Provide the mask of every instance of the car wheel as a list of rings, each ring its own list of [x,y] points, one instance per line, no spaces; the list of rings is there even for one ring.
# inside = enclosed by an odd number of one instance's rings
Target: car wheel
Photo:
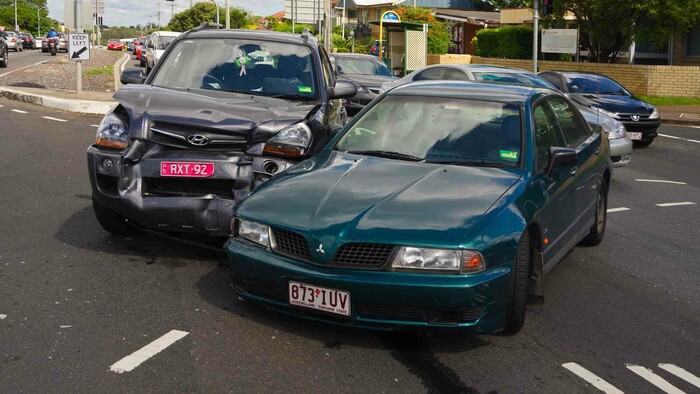
[[[139,62],[140,67],[145,67],[146,65],[145,61],[144,60],[143,56],[141,56],[140,60],[139,58],[140,64]]]
[[[149,67],[148,63],[146,63],[146,71],[145,69],[146,75],[149,75],[152,69],[153,68]]]
[[[527,229],[521,236],[517,246],[516,257],[510,277],[511,294],[508,303],[504,333],[511,335],[515,334],[521,330],[524,324],[527,298],[527,293],[528,279],[531,256],[530,239]]]
[[[594,223],[591,227],[587,236],[582,240],[582,244],[592,246],[598,245],[603,239],[605,231],[607,219],[607,187],[605,182],[602,182],[597,198],[596,204],[595,219]]]
[[[129,224],[123,216],[99,203],[93,196],[92,200],[93,210],[98,221],[102,228],[111,233],[117,235],[127,235],[132,234],[136,231]]]
[[[0,66],[1,68],[5,68],[8,67],[8,55],[9,53],[7,49],[6,48],[4,55],[4,59],[1,63],[0,61]]]
[[[653,142],[653,138],[652,140],[642,141],[633,141],[633,146],[636,147],[647,147]]]

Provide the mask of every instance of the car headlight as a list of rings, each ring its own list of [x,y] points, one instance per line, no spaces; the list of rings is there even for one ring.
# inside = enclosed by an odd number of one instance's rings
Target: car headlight
[[[608,136],[610,138],[608,139],[613,139],[624,138],[626,135],[626,129],[623,123],[616,120],[614,120],[613,126]]]
[[[126,149],[128,146],[128,130],[125,124],[117,115],[110,113],[104,117],[99,126],[96,135],[96,140],[95,144],[98,146],[119,149]]]
[[[419,270],[460,273],[466,274],[479,272],[485,269],[484,259],[479,252],[467,250],[436,249],[428,248],[406,247],[401,247],[395,255],[392,262],[392,268],[399,270]]]
[[[658,119],[659,117],[659,113],[657,109],[655,107],[649,117],[649,119]]]
[[[300,122],[287,127],[282,130],[266,142],[263,153],[276,156],[295,157],[301,157],[306,153],[313,139],[313,135],[309,127],[304,122]]]
[[[269,247],[270,245],[269,226],[255,222],[237,218],[237,224],[234,235],[265,247]]]
[[[619,115],[618,114],[598,107],[598,108],[595,107],[591,109],[597,110],[601,113],[614,119],[619,119]]]

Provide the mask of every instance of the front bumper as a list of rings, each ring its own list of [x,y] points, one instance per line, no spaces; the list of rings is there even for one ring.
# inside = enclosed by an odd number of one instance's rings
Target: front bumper
[[[295,164],[282,159],[262,157],[253,157],[243,154],[214,154],[207,152],[168,149],[147,142],[135,141],[127,151],[104,150],[92,145],[87,150],[88,169],[94,198],[104,206],[117,212],[130,221],[147,228],[165,231],[198,233],[213,236],[230,236],[230,224],[235,206],[259,184]],[[214,164],[214,175],[205,178],[185,177],[163,177],[160,173],[160,166],[163,161],[180,162],[205,162]]]
[[[633,148],[633,141],[626,137],[621,138],[609,139],[610,150],[610,154],[612,162],[614,167],[624,167],[630,165]]]
[[[657,130],[660,126],[660,120],[656,119],[657,120],[651,120],[629,121],[622,121],[625,127],[627,132],[641,132],[642,136],[641,141],[647,141],[652,140],[657,137]]]
[[[376,329],[403,329],[437,327],[463,328],[476,333],[488,333],[502,330],[505,324],[509,286],[510,269],[504,268],[494,269],[474,275],[451,275],[374,271],[326,267],[298,261],[231,238],[226,247],[230,264],[234,290],[247,299],[263,303],[266,307],[284,313],[337,324]],[[350,292],[350,317],[289,305],[289,280],[318,286]]]

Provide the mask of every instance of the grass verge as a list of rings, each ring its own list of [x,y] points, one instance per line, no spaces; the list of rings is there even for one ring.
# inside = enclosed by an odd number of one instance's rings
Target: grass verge
[[[651,104],[655,106],[700,106],[700,97],[674,97],[652,96],[639,96],[642,100]]]
[[[99,75],[113,75],[114,71],[114,69],[113,65],[104,65],[106,66],[95,68],[90,69],[86,71],[85,70],[85,74],[90,76]]]

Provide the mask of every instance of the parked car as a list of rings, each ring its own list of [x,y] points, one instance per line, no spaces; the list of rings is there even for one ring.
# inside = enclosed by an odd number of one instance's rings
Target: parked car
[[[370,48],[370,54],[374,56],[379,56],[379,44],[380,40],[375,40]],[[383,57],[386,57],[387,51],[386,44],[387,44],[386,40],[382,40],[382,47]]]
[[[22,41],[20,37],[17,32],[9,31],[11,32],[6,32],[7,35],[5,39],[7,43],[9,49],[18,52],[23,50]]]
[[[386,83],[382,86],[382,91],[391,89],[398,86],[415,81],[426,80],[458,80],[520,85],[553,89],[559,90],[547,80],[531,72],[522,69],[485,65],[475,65],[454,64],[450,65],[432,65],[416,71],[399,80]],[[592,110],[574,101],[577,107],[591,127],[600,127],[606,134],[610,142],[611,159],[616,167],[626,166],[631,162],[632,148],[632,141],[627,137],[625,128],[623,124],[601,112]],[[569,94],[565,94],[570,100]]]
[[[144,41],[146,37],[142,36],[137,38],[136,38],[133,43],[132,48],[131,50],[133,54],[137,56],[136,58],[137,60],[141,57],[139,56],[141,55],[137,54],[137,50],[142,46]]]
[[[145,37],[144,38],[142,44],[137,47],[136,50],[136,59],[139,60],[139,65],[140,67],[144,67],[146,66],[145,55],[146,55],[145,51],[150,35]]]
[[[342,100],[356,94],[355,85],[345,81],[335,82],[326,53],[313,36],[248,30],[210,30],[200,28],[185,33],[170,44],[145,80],[142,69],[126,69],[120,79],[125,85],[113,96],[119,104],[101,121],[95,142],[87,151],[95,215],[104,229],[115,234],[126,234],[133,230],[127,222],[162,231],[198,233],[216,237],[228,237],[234,207],[258,185],[320,150],[346,121]],[[258,64],[246,55],[257,51],[268,52],[275,64]]]
[[[149,73],[155,66],[166,49],[181,33],[177,32],[163,31],[157,31],[150,35],[146,45],[146,73]]]
[[[348,54],[338,53],[329,55],[336,77],[340,79],[351,81],[356,85],[358,93],[347,100],[346,107],[349,115],[353,116],[357,113],[378,96],[380,90],[383,83],[396,80],[389,69],[383,61],[375,56],[359,54]]]
[[[31,33],[19,33],[19,36],[22,42],[22,48],[25,49],[30,49],[35,50],[36,48],[36,41]]]
[[[59,46],[58,44],[57,50],[60,51],[68,52],[68,46],[66,34],[62,32],[58,32],[57,35],[59,42],[58,40]],[[47,38],[47,35],[44,35],[42,39],[41,45],[41,49],[43,53],[45,53],[49,51]]]
[[[7,42],[3,39],[0,39],[0,68],[4,68],[8,67],[9,61],[9,51]]]
[[[602,241],[605,232],[607,200],[612,170],[605,133],[592,132],[571,102],[559,91],[510,85],[436,81],[401,86],[376,99],[319,153],[260,186],[236,208],[233,237],[226,244],[234,287],[241,297],[263,303],[278,311],[316,320],[370,328],[451,327],[482,333],[501,331],[517,333],[524,324],[526,297],[541,295],[543,277],[580,241],[594,246]]]
[[[123,46],[127,47],[123,49],[130,52],[133,51],[134,39],[127,39],[122,41]]]
[[[572,99],[587,107],[594,108],[607,115],[622,122],[625,126],[628,135],[636,147],[643,147],[650,145],[657,136],[657,130],[660,126],[659,112],[656,108],[633,95],[617,82],[608,77],[599,74],[578,72],[545,71],[538,74],[562,91],[570,94]]]
[[[123,50],[123,44],[117,39],[109,39],[107,43],[107,49],[110,50],[116,50],[120,51]]]

